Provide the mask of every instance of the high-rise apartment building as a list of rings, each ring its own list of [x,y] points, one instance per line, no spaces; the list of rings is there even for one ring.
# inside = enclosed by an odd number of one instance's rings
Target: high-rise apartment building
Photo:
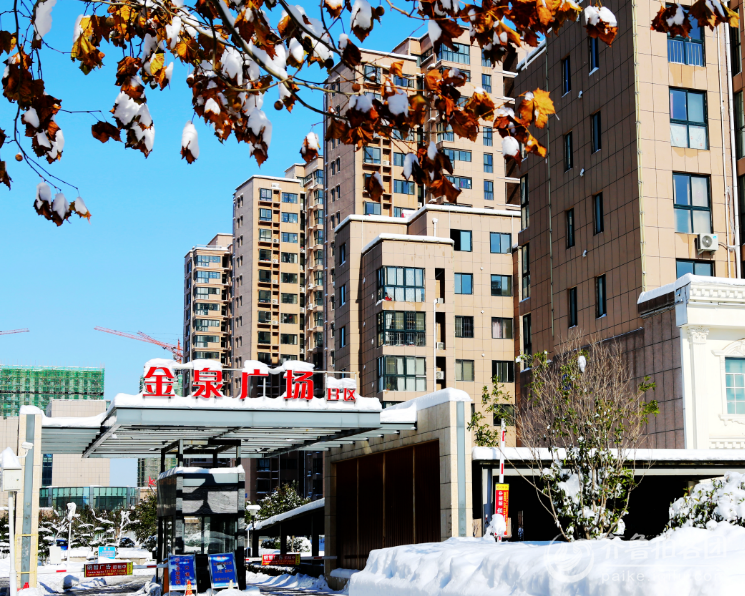
[[[52,399],[83,400],[102,400],[104,393],[104,367],[71,367],[6,365],[0,364],[0,406],[3,417],[18,416],[21,405],[30,405],[38,407],[44,412]]]
[[[218,234],[206,245],[195,246],[186,253],[184,260],[184,362],[199,359],[210,359],[219,361],[228,369],[233,363],[231,339],[232,319],[232,285],[233,270],[232,247],[233,239],[231,234]],[[184,383],[188,393],[189,381],[186,373]],[[230,386],[227,382],[224,389],[229,390]]]
[[[618,18],[619,30],[612,47],[589,37],[580,23],[566,23],[558,37],[550,36],[516,68],[515,95],[539,88],[550,91],[557,113],[536,136],[548,149],[546,160],[529,157],[513,176],[520,176],[522,214],[519,238],[519,348],[525,352],[552,351],[572,333],[618,339],[631,357],[635,376],[650,375],[658,386],[652,397],[660,402],[661,412],[649,425],[650,447],[691,447],[692,430],[684,426],[684,396],[691,374],[681,362],[682,317],[672,310],[684,296],[675,294],[674,282],[686,273],[723,278],[740,278],[741,258],[735,161],[730,116],[729,34],[724,26],[712,31],[694,25],[690,38],[675,38],[650,30],[649,24],[660,5],[652,2],[628,3],[612,1],[608,6]],[[735,89],[742,86],[742,74],[735,76]],[[743,116],[735,104],[735,125]],[[657,294],[643,294],[671,284]]]

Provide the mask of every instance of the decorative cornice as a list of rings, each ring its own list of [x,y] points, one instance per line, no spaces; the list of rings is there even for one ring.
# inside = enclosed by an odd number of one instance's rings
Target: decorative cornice
[[[686,329],[692,342],[696,344],[705,344],[709,333],[709,329],[704,327],[690,327]]]
[[[741,304],[745,305],[745,286],[725,283],[714,284],[693,282],[690,286],[690,290],[688,298],[688,302],[711,302]]]

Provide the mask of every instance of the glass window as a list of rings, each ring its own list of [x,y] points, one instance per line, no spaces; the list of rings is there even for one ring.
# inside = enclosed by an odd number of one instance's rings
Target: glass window
[[[677,89],[670,89],[671,144],[675,147],[685,147],[703,150],[708,149],[708,136],[706,118],[706,105],[704,93]]]
[[[260,188],[259,193],[260,200],[269,201],[273,200],[272,199],[272,193],[271,189],[261,189]]]
[[[294,233],[282,232],[282,242],[293,243],[297,243],[298,241],[298,234]]]
[[[512,296],[512,275],[491,275],[491,296]]]
[[[726,380],[726,390],[727,414],[745,414],[745,358],[725,358]]]
[[[381,207],[380,203],[368,202],[364,202],[364,215],[381,215]]]
[[[698,176],[686,174],[673,174],[674,203],[676,223],[676,232],[683,233],[711,233],[712,229],[711,222],[711,212],[709,192],[709,178],[705,176]]]
[[[283,212],[281,215],[281,221],[284,223],[298,223],[298,214],[294,213],[287,213]]]
[[[258,278],[259,282],[264,283],[270,283],[271,281],[271,271],[269,270],[259,269],[258,274]]]
[[[684,260],[678,259],[676,262],[676,277],[678,278],[686,274],[690,274],[702,276],[713,276],[713,263],[709,261]]]
[[[574,209],[570,209],[565,212],[566,228],[566,248],[572,248],[575,244],[575,234],[574,213]]]
[[[472,179],[469,177],[465,177],[445,175],[445,176],[456,188],[463,189],[472,189]]]
[[[365,65],[364,74],[365,82],[374,83],[380,83],[380,68],[372,65]]]
[[[283,192],[282,195],[282,202],[287,203],[298,203],[298,195],[294,193],[289,193]]]
[[[598,152],[601,148],[601,112],[597,112],[591,116],[591,133],[592,137],[591,142],[591,149],[593,153]]]
[[[269,290],[259,290],[258,299],[259,303],[269,303],[271,300],[271,291]]]
[[[520,178],[520,194],[521,216],[521,229],[526,229],[529,224],[529,179],[527,173]]]
[[[484,180],[484,200],[488,200],[490,201],[494,200],[494,185],[493,181],[488,180]]]
[[[568,326],[569,328],[577,326],[577,288],[575,287],[568,290]]]
[[[562,94],[565,95],[571,91],[571,78],[570,63],[570,59],[568,56],[561,61],[562,77]]]
[[[258,312],[258,317],[259,323],[270,323],[271,321],[271,312],[268,310],[263,310],[259,309]]]
[[[603,219],[604,215],[603,200],[603,196],[601,192],[593,197],[594,225],[594,234],[598,234],[604,231],[604,224]]]
[[[482,53],[481,63],[482,67],[487,68],[491,68],[492,66],[491,60],[487,58],[484,54],[484,52],[482,48],[481,55]]]
[[[470,162],[472,161],[472,152],[465,150],[460,150],[448,148],[443,148],[443,152],[447,155],[451,162],[459,161]]]
[[[424,269],[386,266],[379,269],[377,273],[377,287],[378,291],[377,296],[377,300],[390,300],[412,302],[424,302]]]
[[[298,295],[296,294],[286,293],[282,293],[281,296],[281,302],[284,304],[297,304],[298,302]]]
[[[426,363],[424,357],[398,356],[385,356],[378,359],[378,369],[379,391],[416,391],[421,392],[426,391]]]
[[[596,288],[596,317],[599,318],[607,314],[607,303],[606,282],[606,278],[605,274],[600,276],[596,277],[595,290]]]
[[[532,325],[531,314],[527,314],[523,316],[523,352],[528,355],[532,354]]]
[[[455,316],[455,338],[474,338],[474,318],[471,316]]]
[[[297,345],[298,341],[298,336],[295,334],[280,334],[280,343],[286,345]]]
[[[267,242],[271,242],[272,238],[272,233],[271,229],[267,229],[261,228],[259,230],[259,241]]]
[[[735,142],[736,158],[739,159],[745,156],[745,111],[743,103],[744,99],[744,95],[741,90],[734,95],[734,112]]]
[[[492,361],[492,378],[495,383],[514,383],[514,362],[510,361]]]
[[[446,46],[442,45],[437,53],[437,60],[442,60],[464,64],[470,64],[470,47],[471,46],[453,42],[454,49],[449,48]]]
[[[500,232],[489,232],[489,241],[491,252],[507,255],[512,252],[512,234],[504,234]]]
[[[454,273],[455,287],[455,294],[467,294],[469,295],[473,293],[473,275],[465,273]]]
[[[450,233],[450,237],[454,242],[454,251],[472,252],[472,232],[468,230],[463,230],[451,229]]]
[[[491,321],[492,323],[492,339],[513,339],[513,318],[492,317]]]
[[[272,253],[270,249],[259,249],[259,261],[271,261],[272,257]]]
[[[346,243],[342,243],[339,247],[338,254],[338,262],[340,265],[345,263],[346,261]]]
[[[399,87],[410,88],[415,88],[415,79],[410,79],[396,75],[392,78],[394,79],[394,84]]]
[[[394,193],[413,195],[415,194],[415,185],[413,181],[398,180],[394,179]]]
[[[734,27],[729,27],[730,41],[731,62],[732,76],[741,73],[741,64],[742,60],[741,51],[741,46],[740,25]],[[700,27],[695,19],[691,19],[691,23],[700,31]],[[736,10],[739,19],[739,7]],[[691,37],[693,37],[693,28],[691,32]],[[701,64],[703,67],[703,59]]]
[[[485,153],[484,156],[484,172],[489,173],[493,173],[493,155],[491,154]]]
[[[564,135],[564,163],[565,171],[572,169],[573,165],[573,149],[572,134],[571,132]]]
[[[397,311],[389,311],[378,312],[377,319],[378,346],[426,346],[425,313],[419,312]]]
[[[530,297],[530,274],[529,251],[529,244],[527,244],[521,248],[521,284],[522,290],[521,299],[525,299]]]
[[[485,126],[482,130],[482,137],[484,146],[493,146],[493,129]]]
[[[267,331],[258,331],[258,343],[263,344],[271,344],[271,332]]]
[[[262,221],[272,221],[272,213],[271,209],[261,208],[259,210],[259,220]]]
[[[379,164],[381,163],[381,149],[376,147],[372,147],[364,146],[364,163]]]
[[[668,62],[699,66],[705,66],[704,57],[704,41],[701,28],[696,18],[690,18],[691,29],[689,33],[689,37],[680,37],[682,36],[671,37],[669,32],[667,35],[667,40]],[[730,32],[738,30],[730,28]]]
[[[487,74],[482,74],[482,87],[487,93],[491,93],[492,91],[492,79],[491,75]]]
[[[281,262],[284,263],[297,263],[298,261],[298,255],[295,253],[282,252],[281,255]]]
[[[404,166],[405,158],[405,153],[395,152],[393,154],[393,165],[396,166],[402,167]]]
[[[283,273],[285,272],[281,273],[281,279],[282,283],[286,283],[297,284],[298,282],[298,274],[294,273]]]
[[[599,50],[598,39],[590,37],[589,40],[589,61],[590,73],[598,68],[599,68]]]
[[[472,382],[474,379],[474,360],[462,360],[456,359],[456,366],[455,371],[456,381]]]
[[[343,284],[339,286],[339,305],[342,306],[346,304],[347,300],[347,298],[346,285]]]

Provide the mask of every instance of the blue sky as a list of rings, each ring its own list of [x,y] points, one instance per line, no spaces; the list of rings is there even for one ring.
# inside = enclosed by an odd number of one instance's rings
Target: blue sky
[[[320,117],[298,105],[291,115],[273,110],[276,92],[271,90],[265,100],[265,110],[273,123],[273,137],[267,162],[259,169],[245,146],[231,139],[221,145],[202,122],[195,122],[199,134],[200,158],[189,166],[179,154],[182,126],[192,118],[191,93],[184,81],[187,69],[176,62],[170,88],[146,92],[156,131],[154,150],[146,160],[139,151],[125,150],[121,143],[102,144],[91,136],[90,127],[96,120],[88,114],[60,113],[56,119],[64,132],[65,146],[62,160],[49,167],[51,173],[79,187],[81,194],[93,216],[90,223],[76,216],[59,228],[34,213],[33,205],[38,178],[28,167],[13,160],[14,146],[6,144],[0,151],[0,157],[7,162],[13,190],[0,187],[0,252],[3,258],[4,291],[0,292],[0,330],[30,328],[30,333],[0,336],[0,363],[106,367],[105,398],[112,399],[117,393],[135,393],[145,360],[168,355],[160,347],[95,331],[95,325],[130,332],[141,331],[172,344],[181,337],[183,310],[183,256],[194,244],[205,244],[218,232],[231,232],[232,193],[236,187],[253,174],[281,175],[286,166],[298,160],[302,138]],[[85,76],[66,55],[45,51],[42,64],[47,93],[62,99],[63,110],[101,110],[107,117],[119,90],[114,85],[115,64],[120,58],[120,49],[104,45],[104,68]],[[387,51],[422,24],[388,12],[363,46]],[[54,9],[52,30],[44,39],[57,49],[69,52],[75,20],[83,3],[62,1]],[[112,460],[111,485],[134,485],[137,479],[135,460]],[[0,125],[10,137],[15,106],[0,97]],[[62,184],[67,199],[72,201],[78,193]],[[325,73],[315,65],[310,70],[321,82]],[[312,17],[318,5],[303,2]],[[0,28],[11,28],[10,21],[0,21]],[[320,107],[321,97],[316,96],[313,103]]]

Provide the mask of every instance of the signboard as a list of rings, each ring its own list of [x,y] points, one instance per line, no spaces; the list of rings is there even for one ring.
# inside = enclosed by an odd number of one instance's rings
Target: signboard
[[[116,548],[113,546],[98,546],[98,558],[109,558],[113,559],[116,558]]]
[[[117,562],[115,563],[93,563],[84,565],[85,578],[96,577],[124,576],[133,574],[133,562]]]
[[[211,585],[213,589],[224,588],[237,587],[237,578],[234,553],[226,553],[220,554],[209,555],[209,566]]]
[[[266,554],[262,555],[262,566],[268,565],[291,566],[296,566],[300,564],[300,553],[295,554],[287,554],[283,555],[277,554]]]
[[[168,559],[169,583],[170,590],[174,590],[185,591],[187,587],[187,582],[190,581],[193,588],[197,586],[196,579],[196,572],[195,559],[194,555],[170,555]]]
[[[495,514],[501,514],[505,521],[505,525],[507,525],[508,517],[509,495],[509,484],[496,484],[495,487],[496,494],[495,495]],[[507,528],[503,536],[508,536],[510,530]]]

